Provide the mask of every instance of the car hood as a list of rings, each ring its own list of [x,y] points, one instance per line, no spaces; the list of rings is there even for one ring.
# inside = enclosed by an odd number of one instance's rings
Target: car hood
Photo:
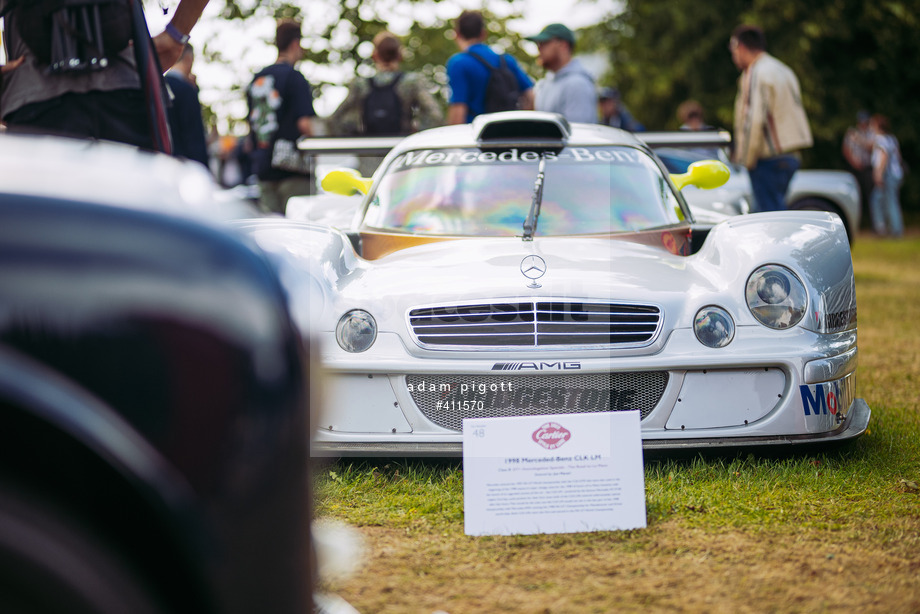
[[[521,301],[628,302],[659,307],[663,313],[662,330],[691,326],[696,312],[705,305],[718,305],[729,311],[738,326],[756,325],[745,299],[745,283],[753,271],[767,263],[788,267],[805,283],[811,305],[836,305],[853,294],[849,247],[840,217],[824,212],[789,211],[733,216],[707,230],[705,239],[691,255],[687,249],[690,227],[682,225],[641,232],[589,237],[540,237],[525,242],[519,238],[465,238],[437,237],[438,241],[408,246],[368,261],[354,252],[354,237],[329,228],[288,220],[254,220],[240,226],[278,262],[300,324],[312,326],[312,331],[334,331],[343,315],[356,308],[371,312],[381,332],[407,333],[407,314],[414,308]],[[525,275],[533,261],[544,267],[543,275]],[[807,326],[823,328],[818,317]]]
[[[710,293],[718,284],[693,272],[692,257],[674,255],[663,248],[629,241],[604,238],[540,238],[526,242],[516,238],[443,241],[402,250],[374,261],[362,263],[360,269],[340,281],[341,309],[364,308],[374,313],[401,319],[408,309],[421,306],[452,304],[499,299],[587,299],[629,301],[658,304],[682,299],[692,285],[705,286]],[[538,256],[536,264],[545,268],[544,274],[528,271],[535,279],[528,278],[524,272],[532,263],[531,256]]]

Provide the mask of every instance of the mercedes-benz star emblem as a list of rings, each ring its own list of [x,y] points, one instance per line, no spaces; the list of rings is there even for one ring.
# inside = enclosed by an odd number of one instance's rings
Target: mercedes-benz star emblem
[[[534,288],[542,287],[534,280],[541,278],[545,273],[547,268],[545,261],[542,257],[535,255],[525,256],[521,263],[520,268],[523,275],[529,279],[534,281],[527,287]]]

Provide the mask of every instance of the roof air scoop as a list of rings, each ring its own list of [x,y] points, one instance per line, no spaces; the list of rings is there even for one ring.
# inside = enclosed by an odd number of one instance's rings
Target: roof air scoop
[[[538,147],[562,148],[572,133],[567,120],[561,114],[533,111],[508,111],[477,116],[473,121],[473,131],[480,147],[506,147],[512,145]]]

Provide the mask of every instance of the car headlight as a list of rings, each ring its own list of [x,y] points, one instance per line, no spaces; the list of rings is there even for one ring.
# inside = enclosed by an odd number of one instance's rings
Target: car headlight
[[[751,273],[746,286],[746,298],[750,311],[761,324],[774,329],[787,329],[799,323],[805,315],[807,307],[807,293],[804,285],[794,273],[785,267],[777,265],[766,265]]]
[[[733,320],[727,311],[717,306],[706,306],[698,311],[694,320],[694,332],[698,340],[703,344],[712,348],[720,348],[729,344],[733,339],[735,328]]]
[[[372,346],[376,339],[377,331],[376,322],[371,314],[363,310],[355,309],[344,314],[340,319],[336,327],[336,339],[341,348],[349,352],[356,353],[365,351]]]

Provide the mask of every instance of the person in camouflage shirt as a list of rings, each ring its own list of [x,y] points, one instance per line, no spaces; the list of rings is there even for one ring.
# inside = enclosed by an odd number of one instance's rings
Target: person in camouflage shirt
[[[398,71],[402,56],[402,47],[396,36],[384,30],[373,39],[374,49],[372,56],[377,72],[372,79],[358,78],[351,83],[346,98],[327,121],[328,131],[331,135],[346,136],[367,135],[368,131],[365,122],[365,101],[371,92],[371,79],[378,86],[387,86],[395,79],[399,79],[394,89],[401,103],[401,118],[398,134],[408,134],[443,124],[443,112],[431,93],[432,86],[421,74]]]

